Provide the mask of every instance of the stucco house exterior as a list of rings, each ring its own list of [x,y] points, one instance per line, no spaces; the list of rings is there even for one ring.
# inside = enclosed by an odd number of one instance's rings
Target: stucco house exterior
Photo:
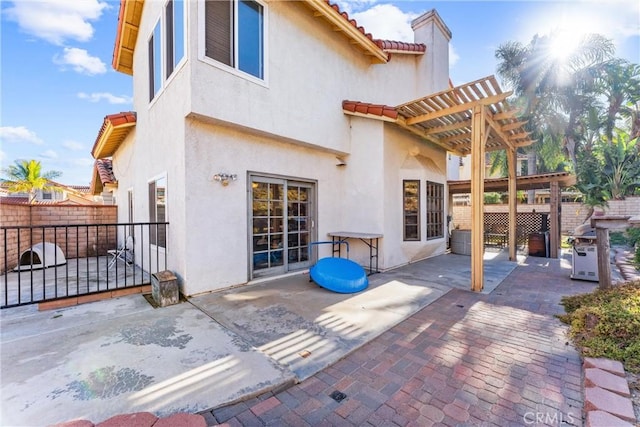
[[[307,270],[317,256],[331,256],[331,245],[314,246],[310,253],[309,242],[330,240],[328,233],[343,231],[379,234],[378,269],[385,270],[446,252],[448,202],[447,187],[447,151],[386,120],[386,105],[396,105],[449,88],[448,44],[452,34],[434,9],[413,20],[415,43],[377,40],[334,4],[323,0],[283,1],[241,0],[219,1],[158,1],[122,0],[113,63],[114,69],[132,75],[135,112],[124,112],[106,117],[91,153],[97,159],[110,159],[117,186],[110,187],[118,203],[119,221],[169,221],[167,236],[142,236],[167,255],[168,268],[178,276],[182,293],[192,295]],[[367,268],[369,264],[369,248],[360,239],[351,239],[350,258]]]

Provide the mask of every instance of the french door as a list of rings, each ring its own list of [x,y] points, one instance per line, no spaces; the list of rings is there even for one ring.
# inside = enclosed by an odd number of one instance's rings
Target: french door
[[[309,244],[313,239],[315,221],[314,190],[314,183],[279,178],[252,176],[250,190],[250,262],[251,278],[282,274],[287,272],[310,267],[309,252]]]

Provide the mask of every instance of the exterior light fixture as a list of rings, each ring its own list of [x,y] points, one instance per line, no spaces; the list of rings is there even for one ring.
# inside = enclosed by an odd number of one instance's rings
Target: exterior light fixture
[[[220,182],[223,186],[227,186],[229,183],[229,181],[233,181],[237,180],[237,174],[218,173],[213,176],[213,180]]]

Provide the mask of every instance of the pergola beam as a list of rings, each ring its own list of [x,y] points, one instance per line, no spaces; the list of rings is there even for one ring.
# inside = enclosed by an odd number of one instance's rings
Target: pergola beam
[[[455,106],[439,110],[407,119],[406,124],[410,126],[416,124],[442,117],[453,114],[460,113],[464,111],[474,110],[476,107],[488,105],[502,101],[513,93],[510,91],[499,94],[486,97],[475,101],[459,104]]]
[[[406,124],[406,121],[402,117],[398,117],[396,121],[397,124],[404,129],[421,137],[436,145],[441,147],[448,151],[452,152],[457,155],[462,156],[466,155],[464,153],[458,150],[443,142],[439,139],[432,136],[433,135],[428,135],[424,132]]]
[[[487,110],[486,117],[487,123],[489,124],[496,134],[503,142],[507,147],[508,150],[513,150],[514,148],[513,144],[510,140],[509,135],[505,134],[497,122],[493,120],[492,114]]]
[[[471,119],[458,122],[447,125],[431,128],[426,131],[425,134],[430,135],[451,131],[471,126]]]

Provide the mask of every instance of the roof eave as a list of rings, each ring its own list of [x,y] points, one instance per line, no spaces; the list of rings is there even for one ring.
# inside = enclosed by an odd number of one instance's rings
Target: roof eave
[[[92,149],[91,153],[94,159],[98,159],[110,157],[116,152],[122,142],[136,125],[136,118],[134,112],[129,112],[106,116],[101,129]]]
[[[133,54],[140,24],[142,7],[145,0],[121,0],[118,22],[118,26],[114,48],[112,65],[115,70],[129,75],[133,75]]]
[[[388,54],[381,49],[373,40],[363,33],[334,8],[325,0],[305,0],[308,5],[316,12],[317,16],[321,16],[331,23],[335,29],[342,32],[351,40],[353,44],[359,47],[366,55],[370,57],[372,63],[386,63],[390,60]]]

